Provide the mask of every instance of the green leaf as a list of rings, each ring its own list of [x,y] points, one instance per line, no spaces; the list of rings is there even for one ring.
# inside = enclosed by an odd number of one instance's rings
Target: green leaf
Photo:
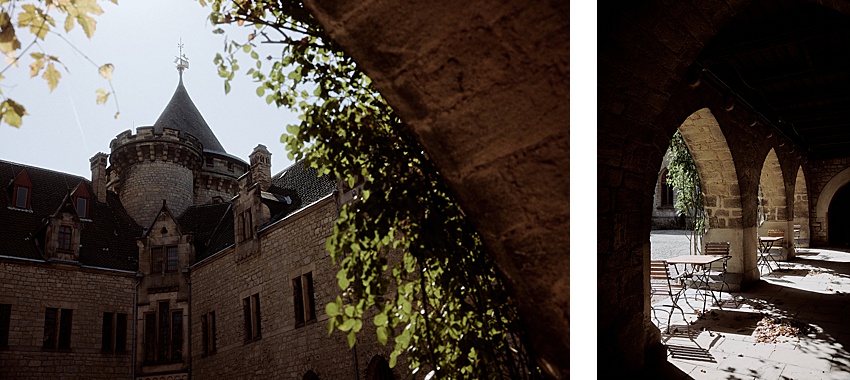
[[[59,80],[61,76],[60,72],[55,69],[55,65],[51,62],[47,67],[43,75],[42,76],[47,82],[51,92],[55,89],[58,84]]]
[[[112,76],[114,69],[114,67],[110,62],[99,67],[98,70],[99,74],[106,79],[111,81]]]
[[[381,326],[376,328],[376,332],[377,338],[379,342],[383,345],[386,345],[388,338],[387,326]]]
[[[218,28],[214,30],[211,32],[214,34],[224,34],[225,32],[222,28]]]
[[[354,331],[350,331],[348,335],[347,336],[347,340],[350,348],[354,347],[354,346],[356,342],[356,336]]]
[[[260,86],[256,88],[256,93],[258,97],[262,97],[264,95],[265,91],[265,87],[264,86]]]
[[[338,315],[339,315],[339,306],[337,303],[333,302],[332,303],[328,303],[325,308],[326,314],[330,317],[334,317]]]
[[[356,319],[347,319],[337,328],[342,331],[347,331],[351,330],[354,327]]]
[[[230,92],[231,88],[230,82],[229,81],[225,81],[224,84],[224,88],[225,94],[228,94]]]
[[[250,44],[246,44],[242,46],[242,49],[244,53],[248,53],[251,52],[251,48],[252,48]]]
[[[387,324],[388,322],[388,318],[386,314],[384,313],[378,313],[374,318],[374,324],[377,326],[383,326]]]

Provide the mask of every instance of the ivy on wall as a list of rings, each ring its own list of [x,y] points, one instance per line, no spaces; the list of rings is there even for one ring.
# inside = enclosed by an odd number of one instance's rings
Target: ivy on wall
[[[326,248],[340,268],[337,277],[341,295],[324,307],[330,319],[329,333],[342,330],[353,347],[368,317],[373,323],[377,340],[384,344],[394,342],[389,364],[394,367],[400,354],[406,353],[410,370],[430,372],[437,378],[471,379],[488,378],[511,379],[536,378],[542,376],[526,343],[517,308],[491,256],[486,253],[479,235],[461,210],[442,178],[407,124],[398,117],[350,56],[333,42],[300,1],[211,1],[211,21],[216,24],[235,24],[252,30],[247,40],[226,42],[224,52],[214,59],[227,92],[242,59],[246,61],[247,73],[259,84],[255,92],[269,103],[298,112],[301,123],[288,125],[281,140],[287,147],[290,159],[303,159],[322,174],[342,179],[352,188],[365,178],[362,192],[353,203],[343,205]]]
[[[671,140],[669,151],[669,161],[666,182],[673,188],[676,195],[674,206],[679,216],[685,216],[686,228],[691,231],[691,253],[698,253],[701,248],[700,239],[707,229],[707,220],[704,205],[704,201],[699,176],[696,165],[684,139],[678,129]]]

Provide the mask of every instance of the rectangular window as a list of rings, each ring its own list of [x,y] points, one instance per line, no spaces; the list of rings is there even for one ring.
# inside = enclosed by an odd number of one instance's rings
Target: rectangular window
[[[66,226],[60,226],[58,233],[58,250],[69,251],[71,250],[71,243],[73,228]]]
[[[151,248],[151,273],[154,274],[163,273],[163,248],[161,247]]]
[[[169,306],[169,302],[159,302],[158,309],[159,316],[158,321],[159,321],[158,330],[158,361],[162,362],[169,358],[170,338],[171,333],[170,318],[171,318]]]
[[[104,312],[103,317],[102,340],[102,352],[126,352],[126,346],[127,314],[120,313]]]
[[[86,218],[88,217],[87,212],[87,199],[82,197],[78,197],[76,200],[76,209],[77,213],[80,218]]]
[[[170,363],[182,361],[183,339],[183,310],[170,310],[169,302],[166,301],[158,303],[158,308],[156,313],[145,313],[145,363]]]
[[[171,318],[171,361],[179,361],[182,359],[183,339],[183,315],[182,310],[172,311]]]
[[[70,349],[71,330],[72,322],[72,310],[68,309],[46,308],[44,329],[43,342],[43,348],[50,349]]]
[[[247,343],[261,338],[261,321],[259,292],[243,299],[243,312],[245,320],[245,342]]]
[[[20,208],[26,209],[28,205],[28,194],[29,188],[21,186],[16,186],[16,192],[15,207]]]
[[[113,352],[114,325],[114,313],[108,312],[103,312],[102,339],[102,346],[101,350],[104,352]]]
[[[178,271],[178,250],[176,246],[167,247],[166,252],[167,250],[167,263],[166,272],[173,273]]]
[[[292,280],[293,286],[293,298],[296,327],[303,326],[305,322],[304,315],[304,308],[303,289],[302,284],[301,277],[298,277]]]
[[[214,159],[211,157],[206,157],[205,162],[206,166],[207,166],[211,167],[214,166]]]
[[[11,315],[11,304],[0,304],[0,349],[8,348],[8,343],[10,327]]]
[[[43,348],[51,349],[56,348],[57,334],[58,308],[46,308],[45,319],[43,341]]]
[[[115,352],[121,353],[127,351],[126,347],[127,333],[127,319],[128,315],[124,313],[116,313],[115,334]]]
[[[211,355],[216,353],[216,330],[215,311],[209,312],[201,316],[202,328],[202,352],[204,356]]]
[[[293,288],[293,302],[295,317],[296,327],[302,326],[309,322],[315,321],[316,319],[312,272],[309,272],[292,280]]]
[[[152,363],[156,361],[156,349],[157,345],[156,332],[156,313],[145,313],[144,317],[145,323],[145,333],[144,337],[145,353],[145,363]]]
[[[253,226],[252,213],[250,209],[246,210],[248,211],[243,212],[241,217],[242,227],[242,240],[250,240],[253,236]]]

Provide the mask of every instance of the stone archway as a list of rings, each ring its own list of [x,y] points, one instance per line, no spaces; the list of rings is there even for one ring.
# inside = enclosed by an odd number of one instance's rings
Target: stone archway
[[[698,170],[708,221],[708,230],[703,238],[704,241],[727,241],[731,243],[730,254],[733,258],[729,262],[729,271],[735,273],[743,273],[745,267],[743,229],[741,199],[737,173],[727,141],[716,119],[708,108],[702,108],[689,116],[680,126],[679,130],[689,149]],[[751,266],[755,265],[754,260]]]
[[[774,149],[771,149],[766,156],[762,168],[759,180],[758,193],[759,206],[758,210],[757,229],[758,236],[767,236],[769,230],[783,230],[786,238],[781,243],[782,256],[786,257],[793,238],[793,222],[789,222],[788,216],[785,184],[782,169]]]
[[[850,220],[850,192],[850,185],[845,185],[834,194],[830,203],[827,215],[828,225],[828,240],[830,246],[847,248],[846,247],[850,246]]]
[[[798,247],[809,247],[810,235],[809,212],[809,206],[808,193],[804,171],[801,164],[797,172],[794,192],[793,215],[793,225],[800,225],[800,230],[796,245]]]
[[[823,188],[817,197],[815,211],[815,218],[810,223],[810,238],[812,243],[817,244],[827,244],[829,240],[828,234],[829,228],[828,213],[830,205],[837,192],[843,187],[850,182],[850,167],[840,172],[831,178]]]

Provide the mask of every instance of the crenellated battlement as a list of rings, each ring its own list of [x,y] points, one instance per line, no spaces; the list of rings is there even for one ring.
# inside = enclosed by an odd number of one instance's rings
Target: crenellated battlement
[[[162,132],[156,132],[153,126],[148,126],[144,127],[138,127],[134,135],[131,130],[127,130],[117,135],[110,143],[110,149],[114,150],[124,145],[131,144],[161,142],[168,142],[186,145],[199,151],[203,151],[203,144],[194,136],[176,129],[167,128],[163,128]]]

